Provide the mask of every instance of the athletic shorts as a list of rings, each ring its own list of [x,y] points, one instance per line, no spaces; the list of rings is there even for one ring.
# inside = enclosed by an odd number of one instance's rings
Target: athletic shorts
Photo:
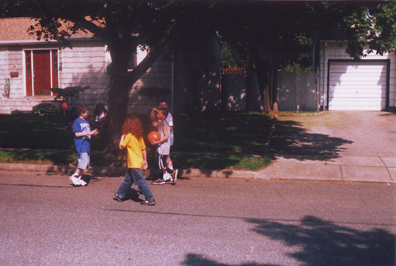
[[[169,155],[164,155],[156,154],[155,161],[155,166],[159,168],[156,169],[163,169],[167,167],[166,160]]]
[[[78,163],[77,168],[83,169],[84,170],[88,168],[90,160],[90,157],[88,153],[80,153],[78,160]]]

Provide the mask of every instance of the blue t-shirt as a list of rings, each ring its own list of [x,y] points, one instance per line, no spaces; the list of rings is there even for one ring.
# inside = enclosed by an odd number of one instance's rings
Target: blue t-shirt
[[[74,133],[74,139],[75,145],[78,155],[80,155],[80,153],[90,153],[90,140],[91,136],[89,135],[80,137],[76,137]],[[91,131],[90,126],[88,121],[79,117],[74,121],[73,126],[73,133],[78,132],[87,132]]]

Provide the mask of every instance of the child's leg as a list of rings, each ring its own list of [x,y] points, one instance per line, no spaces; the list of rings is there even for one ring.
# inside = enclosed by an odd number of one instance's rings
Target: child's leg
[[[87,169],[89,165],[90,161],[90,157],[88,153],[82,153],[79,155],[77,168],[74,174],[75,176],[80,177],[81,177],[85,169]]]
[[[175,184],[177,179],[178,171],[178,170],[173,167],[173,163],[171,159],[170,155],[168,155],[166,160],[167,166],[167,168],[171,169],[172,171],[173,169],[173,173],[170,173],[173,183]]]
[[[132,176],[131,169],[128,169],[128,170],[123,181],[122,182],[118,190],[117,191],[118,196],[122,198],[124,198],[127,194],[134,181]]]
[[[173,169],[175,169],[173,167],[173,163],[171,159],[170,155],[168,155],[166,160],[166,164],[168,168]]]
[[[166,155],[158,155],[157,164],[159,168],[159,173],[161,177],[160,177],[161,179],[163,175],[168,171],[167,168],[166,160],[168,156]]]
[[[141,169],[129,169],[129,170],[131,173],[133,180],[145,197],[146,200],[149,201],[153,199],[154,199],[153,195],[144,177],[143,176]]]
[[[80,168],[77,168],[74,174],[74,176],[78,177],[81,176],[82,176],[84,170]]]
[[[159,154],[156,154],[155,166],[159,169],[159,174],[158,178],[154,178],[156,179],[151,183],[155,185],[158,184],[165,184],[164,179],[164,175],[165,171],[164,168],[164,164],[166,163],[163,156]]]
[[[167,166],[167,162],[168,162],[169,155],[164,155],[163,158],[164,169],[167,173],[172,174],[173,172],[173,168]]]
[[[89,164],[90,158],[88,153],[80,153],[78,160],[78,163],[77,168],[75,172],[71,177],[70,175],[70,180],[72,181],[73,185],[78,186],[85,186],[88,184],[82,179],[81,178],[85,168],[86,169],[87,169]]]
[[[172,181],[172,176],[170,175],[174,172],[173,171],[171,168],[167,167],[167,158],[170,156],[166,155],[163,155],[162,158],[163,174],[163,180],[166,181]]]

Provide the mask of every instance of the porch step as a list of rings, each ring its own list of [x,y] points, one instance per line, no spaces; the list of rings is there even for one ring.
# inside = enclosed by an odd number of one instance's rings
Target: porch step
[[[43,97],[39,99],[36,98],[32,99],[33,98],[13,99],[8,99],[4,98],[0,99],[0,114],[10,114],[14,110],[19,110],[25,112],[31,112],[33,107],[38,104],[46,102],[52,103],[53,104],[59,108],[59,102],[55,102],[53,101],[53,97]]]

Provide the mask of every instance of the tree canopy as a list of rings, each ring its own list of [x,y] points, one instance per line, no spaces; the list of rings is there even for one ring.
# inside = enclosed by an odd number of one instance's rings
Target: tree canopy
[[[233,47],[241,55],[247,55],[258,74],[259,84],[262,95],[265,113],[271,111],[269,96],[269,73],[276,73],[278,69],[297,64],[304,67],[312,65],[312,56],[313,46],[318,39],[318,34],[329,31],[335,32],[334,38],[341,44],[346,42],[347,46],[346,52],[353,58],[357,60],[374,51],[381,55],[386,52],[393,52],[396,47],[396,2],[377,2],[344,1],[330,2],[310,2],[297,1],[293,2],[273,1],[233,1],[229,2],[219,1],[218,6],[220,15],[218,31],[223,40]],[[366,45],[369,49],[365,50]]]

